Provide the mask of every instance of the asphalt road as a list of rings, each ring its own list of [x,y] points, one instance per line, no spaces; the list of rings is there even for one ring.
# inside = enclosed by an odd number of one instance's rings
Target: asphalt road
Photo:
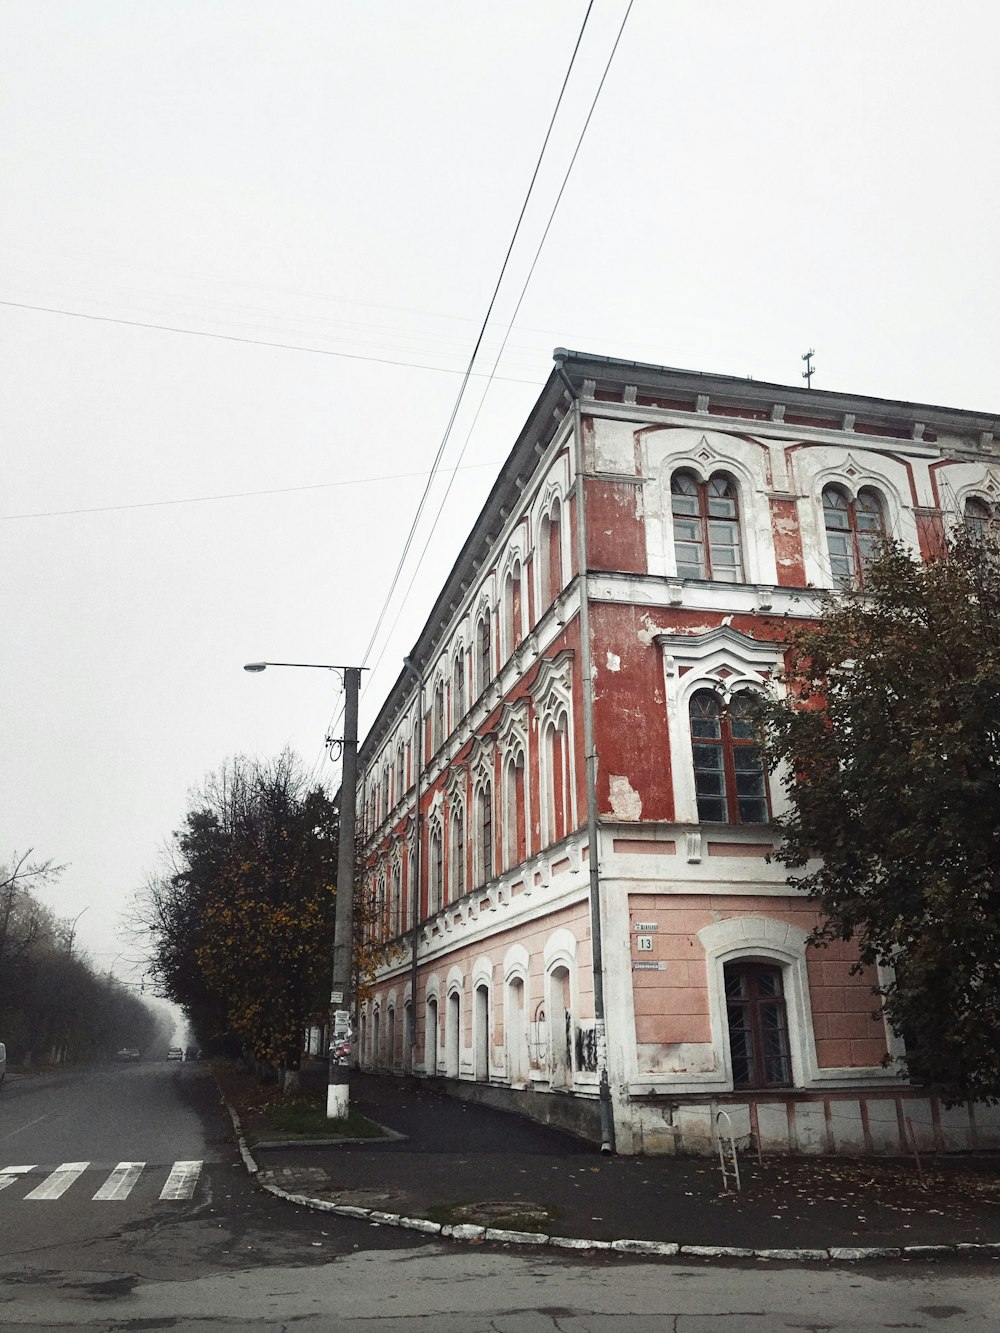
[[[1000,1262],[829,1267],[651,1263],[624,1256],[593,1257],[465,1247],[299,1208],[260,1191],[245,1174],[211,1079],[202,1065],[142,1064],[10,1082],[0,1098],[0,1327],[12,1330],[294,1330],[308,1333],[599,1333],[609,1329],[632,1333],[768,1333],[788,1329],[857,1333],[892,1328],[1000,1331]],[[184,1197],[161,1197],[177,1162],[190,1164],[174,1191]]]

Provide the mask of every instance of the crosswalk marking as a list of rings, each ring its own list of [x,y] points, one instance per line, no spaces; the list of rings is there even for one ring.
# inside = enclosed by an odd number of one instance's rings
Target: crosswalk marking
[[[109,1201],[126,1199],[139,1178],[145,1166],[145,1162],[121,1162],[114,1169],[105,1182],[92,1197],[96,1201]]]
[[[178,1161],[174,1163],[165,1185],[159,1196],[160,1200],[180,1200],[192,1198],[202,1167],[202,1161]]]
[[[144,1174],[150,1169],[145,1162],[123,1161],[116,1165],[91,1198],[96,1202],[121,1201],[127,1199]],[[38,1186],[23,1196],[25,1200],[56,1200],[62,1197],[86,1171],[100,1169],[88,1161],[64,1163],[48,1173]],[[164,1201],[187,1200],[193,1198],[203,1167],[203,1160],[174,1161],[158,1198]],[[28,1183],[24,1177],[40,1168],[34,1165],[10,1165],[0,1167],[0,1192],[19,1182]]]
[[[54,1200],[59,1198],[89,1166],[89,1162],[63,1163],[55,1170],[37,1187],[24,1197],[27,1199],[44,1200]]]
[[[0,1190],[1,1190],[17,1182],[18,1177],[35,1169],[33,1165],[14,1165],[5,1167],[0,1174]]]

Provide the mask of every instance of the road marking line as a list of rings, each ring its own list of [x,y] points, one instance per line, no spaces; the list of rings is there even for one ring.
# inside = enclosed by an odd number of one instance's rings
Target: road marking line
[[[4,1135],[0,1136],[0,1138],[5,1139],[11,1137],[36,1124],[50,1117],[54,1113],[50,1112],[44,1114],[25,1124],[20,1126]]]
[[[180,1200],[192,1198],[202,1167],[202,1161],[198,1161],[178,1161],[174,1163],[162,1192],[159,1196],[160,1200]]]
[[[28,1173],[36,1168],[32,1165],[15,1165],[4,1167],[0,1173],[0,1190],[1,1190],[15,1183],[21,1175]]]
[[[93,1196],[93,1201],[113,1201],[126,1199],[139,1178],[145,1166],[145,1162],[121,1162],[113,1170],[105,1182]]]
[[[26,1195],[25,1199],[42,1200],[51,1200],[58,1199],[88,1168],[89,1162],[63,1163],[55,1170],[35,1189]]]

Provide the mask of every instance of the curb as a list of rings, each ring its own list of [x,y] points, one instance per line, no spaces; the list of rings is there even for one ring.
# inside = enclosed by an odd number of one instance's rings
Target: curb
[[[934,1244],[893,1247],[764,1248],[696,1245],[638,1239],[603,1241],[501,1229],[470,1224],[440,1224],[424,1219],[352,1205],[341,1205],[256,1180],[258,1187],[277,1197],[300,1206],[378,1225],[387,1225],[471,1244],[496,1243],[537,1248],[546,1247],[578,1252],[631,1254],[647,1258],[709,1258],[796,1262],[859,1262],[879,1260],[939,1259],[960,1257],[989,1258],[1000,1257],[1000,1243],[976,1243]],[[260,1170],[247,1144],[238,1113],[220,1091],[220,1096],[233,1122],[241,1157],[249,1174],[256,1177]]]

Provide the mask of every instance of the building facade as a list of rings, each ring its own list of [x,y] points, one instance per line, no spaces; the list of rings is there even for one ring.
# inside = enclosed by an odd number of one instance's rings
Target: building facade
[[[884,532],[928,557],[952,522],[988,522],[1000,497],[1000,431],[993,416],[623,362],[562,350],[413,650],[359,752],[358,806],[375,935],[391,946],[357,1024],[361,1066],[442,1080],[451,1090],[571,1128],[622,1153],[712,1151],[720,1125],[769,1152],[871,1152],[985,1145],[1000,1139],[1000,1114],[982,1106],[946,1110],[883,1063],[900,1045],[873,1010],[874,973],[853,974],[853,947],[808,948],[816,908],[790,889],[772,853],[782,785],[766,774],[743,710],[746,693],[778,687],[789,623],[814,618],[832,589],[863,579],[866,560]]]

